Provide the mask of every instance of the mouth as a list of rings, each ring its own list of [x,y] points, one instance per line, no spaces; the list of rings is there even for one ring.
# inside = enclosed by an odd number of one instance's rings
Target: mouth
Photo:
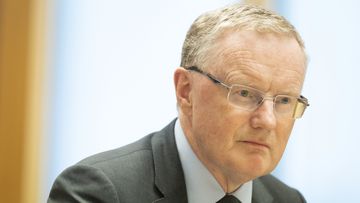
[[[270,149],[270,146],[267,144],[262,142],[254,141],[239,141],[239,142],[253,147],[266,149]]]

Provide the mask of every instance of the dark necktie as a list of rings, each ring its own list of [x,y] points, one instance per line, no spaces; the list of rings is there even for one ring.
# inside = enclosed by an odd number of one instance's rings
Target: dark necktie
[[[225,195],[223,198],[216,202],[217,203],[241,203],[241,201],[237,199],[237,198],[232,195]]]

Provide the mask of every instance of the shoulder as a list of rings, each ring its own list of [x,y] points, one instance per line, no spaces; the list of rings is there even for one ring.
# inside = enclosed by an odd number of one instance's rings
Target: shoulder
[[[153,176],[154,176],[151,140],[154,134],[151,134],[135,142],[120,148],[104,152],[91,156],[68,168],[61,173],[56,179],[51,189],[48,202],[99,202],[119,202],[121,196],[121,200],[132,201],[133,197],[130,196],[128,190],[138,190],[140,195],[142,192],[147,193],[153,190],[152,195],[147,195],[144,200],[148,198],[153,199],[157,196],[157,191],[154,191],[153,184]]]
[[[75,165],[85,165],[101,169],[105,171],[113,167],[125,169],[126,166],[130,167],[131,164],[152,162],[152,152],[151,139],[154,134],[153,133],[135,142],[125,146],[112,150],[96,154],[84,159]]]
[[[298,190],[287,185],[277,178],[272,175],[266,175],[255,180],[254,183],[255,186],[262,187],[262,185],[266,191],[271,194],[275,201],[273,202],[284,202],[301,203],[306,202],[303,196]]]

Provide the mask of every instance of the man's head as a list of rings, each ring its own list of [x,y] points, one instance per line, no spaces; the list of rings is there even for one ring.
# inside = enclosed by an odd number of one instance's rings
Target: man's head
[[[294,112],[297,106],[306,106],[306,100],[300,96],[306,69],[306,59],[303,42],[292,25],[283,18],[275,14],[260,8],[252,6],[233,5],[225,8],[206,13],[198,18],[189,30],[184,44],[181,67],[176,70],[174,76],[180,121],[189,142],[194,152],[202,162],[215,177],[225,191],[230,192],[237,188],[242,183],[271,172],[280,160],[285,148],[294,123]]]

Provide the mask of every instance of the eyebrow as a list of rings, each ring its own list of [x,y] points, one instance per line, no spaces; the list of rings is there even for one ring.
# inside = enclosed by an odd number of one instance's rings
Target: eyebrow
[[[246,69],[239,69],[239,71],[235,71],[232,73],[227,73],[225,77],[225,83],[231,85],[235,85],[235,84],[248,86],[256,89],[265,93],[267,90],[263,88],[264,87],[258,85],[258,81],[262,81],[265,79],[255,74],[257,71]],[[299,83],[297,82],[289,82],[285,85],[281,86],[282,87],[286,86],[285,87],[287,88],[279,89],[275,89],[276,92],[273,93],[276,95],[282,95],[299,96],[301,93],[301,89],[302,89]],[[273,82],[270,82],[270,86],[271,86]]]

